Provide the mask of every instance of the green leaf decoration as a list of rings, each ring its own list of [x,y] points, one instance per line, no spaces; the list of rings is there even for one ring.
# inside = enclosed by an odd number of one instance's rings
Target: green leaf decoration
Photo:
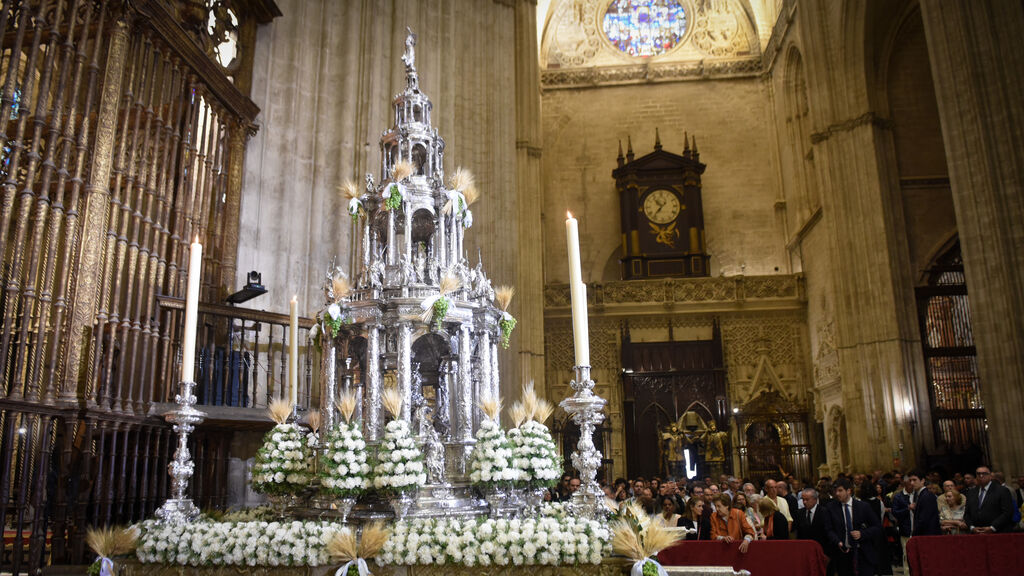
[[[504,349],[508,349],[510,341],[511,334],[515,328],[517,323],[516,319],[510,315],[504,317],[499,321],[499,325],[501,332],[501,345]]]
[[[390,194],[385,203],[385,208],[388,210],[396,210],[400,208],[402,203],[402,196],[399,187],[393,183],[390,186]]]

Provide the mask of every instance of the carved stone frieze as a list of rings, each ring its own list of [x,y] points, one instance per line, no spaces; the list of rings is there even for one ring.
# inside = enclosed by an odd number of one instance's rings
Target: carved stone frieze
[[[802,277],[798,275],[771,275],[767,276],[740,276],[705,278],[686,278],[655,280],[634,280],[591,283],[588,287],[588,301],[592,304],[636,304],[658,302],[668,302],[681,304],[714,302],[729,303],[790,300],[795,302],[803,299]],[[545,308],[569,307],[570,303],[568,284],[548,284],[544,289]]]
[[[645,83],[742,77],[759,75],[762,70],[762,60],[759,56],[745,58],[722,60],[699,60],[688,62],[664,63],[644,63],[631,65],[550,69],[542,72],[541,82],[543,89],[577,88],[581,87]]]

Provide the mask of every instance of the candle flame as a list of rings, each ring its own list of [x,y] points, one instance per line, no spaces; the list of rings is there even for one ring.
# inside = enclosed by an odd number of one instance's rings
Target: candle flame
[[[200,243],[198,233],[197,233],[194,238],[193,244],[198,244]]]
[[[291,301],[293,302],[297,302],[297,295],[293,295],[293,297]]]
[[[570,211],[567,210],[567,219],[573,219],[573,216]]]

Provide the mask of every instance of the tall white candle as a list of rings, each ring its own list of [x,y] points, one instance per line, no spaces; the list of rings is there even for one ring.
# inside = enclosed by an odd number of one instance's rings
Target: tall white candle
[[[182,354],[182,365],[181,382],[195,382],[194,369],[198,307],[200,292],[200,282],[202,258],[202,247],[197,236],[190,247],[188,270]]]
[[[578,226],[577,220],[567,213],[566,227],[569,268],[571,303],[572,312],[575,355],[577,366],[589,366],[589,344],[586,287],[582,280],[579,243]]]
[[[297,296],[293,296],[290,305],[289,346],[289,397],[290,401],[293,406],[297,406],[298,370],[298,334],[297,311]]]

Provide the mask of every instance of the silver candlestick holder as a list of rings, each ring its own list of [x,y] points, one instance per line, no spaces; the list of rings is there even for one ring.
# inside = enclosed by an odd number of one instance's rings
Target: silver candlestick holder
[[[596,448],[593,442],[594,427],[604,419],[602,411],[607,401],[593,393],[594,382],[590,377],[590,366],[574,366],[575,378],[570,384],[574,393],[559,404],[580,428],[580,437],[576,449],[571,456],[571,461],[579,476],[581,484],[572,497],[571,506],[578,516],[589,518],[596,518],[603,505],[604,494],[596,480],[596,475],[601,463],[601,453]]]
[[[194,465],[188,447],[188,437],[197,425],[203,421],[206,414],[193,407],[197,400],[193,392],[195,382],[180,382],[180,392],[175,398],[178,408],[165,414],[164,419],[172,425],[178,436],[178,445],[175,451],[173,460],[168,466],[168,472],[172,479],[172,496],[154,513],[158,520],[165,523],[174,523],[191,522],[199,516],[200,511],[186,494],[189,482],[194,472]]]

